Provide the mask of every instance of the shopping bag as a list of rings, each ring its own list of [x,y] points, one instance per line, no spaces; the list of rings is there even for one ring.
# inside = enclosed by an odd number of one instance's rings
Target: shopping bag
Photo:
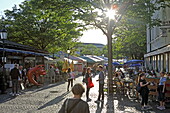
[[[19,84],[21,85],[21,89],[24,90],[25,88],[24,89],[24,84],[23,83]]]
[[[88,79],[88,86],[86,87],[90,88],[94,87],[94,85],[90,77]]]

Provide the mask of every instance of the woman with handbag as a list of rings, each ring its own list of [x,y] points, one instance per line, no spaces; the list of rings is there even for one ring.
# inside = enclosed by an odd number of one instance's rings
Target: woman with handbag
[[[88,103],[84,101],[81,99],[82,95],[85,91],[85,89],[82,84],[78,83],[74,85],[72,89],[72,94],[73,92],[74,96],[73,98],[66,99],[64,103],[58,113],[90,113],[89,108],[89,107]]]
[[[92,82],[92,78],[91,69],[92,68],[88,67],[85,75],[85,81],[87,90],[86,88],[86,94],[87,102],[92,100],[89,98],[89,94],[90,88],[94,87],[90,84],[94,84]]]

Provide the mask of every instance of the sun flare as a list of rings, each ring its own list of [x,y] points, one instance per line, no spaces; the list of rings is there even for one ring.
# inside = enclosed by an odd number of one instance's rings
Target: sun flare
[[[116,10],[111,9],[106,12],[106,16],[110,18],[111,19],[115,20],[116,12]]]

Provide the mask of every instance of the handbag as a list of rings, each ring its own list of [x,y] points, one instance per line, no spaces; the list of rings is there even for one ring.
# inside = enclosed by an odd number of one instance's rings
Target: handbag
[[[88,77],[88,86],[86,87],[90,88],[94,87],[94,85],[90,77]]]
[[[136,87],[137,92],[140,93],[141,91],[141,87],[139,83],[138,83]]]

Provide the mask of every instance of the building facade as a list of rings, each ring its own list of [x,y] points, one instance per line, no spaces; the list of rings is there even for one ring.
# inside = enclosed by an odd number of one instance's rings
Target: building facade
[[[146,69],[155,70],[159,72],[162,71],[166,72],[170,72],[170,12],[170,8],[166,7],[165,8],[161,8],[160,10],[155,12],[153,15],[152,19],[157,19],[157,18],[161,20],[161,25],[159,26],[155,26],[151,28],[148,27],[147,30],[147,54],[144,55],[145,59],[145,65]]]

